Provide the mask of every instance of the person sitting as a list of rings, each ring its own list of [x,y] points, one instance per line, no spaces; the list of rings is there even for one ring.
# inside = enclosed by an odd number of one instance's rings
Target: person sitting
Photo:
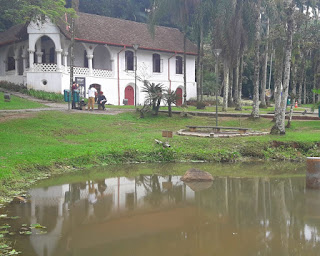
[[[106,97],[104,96],[102,91],[101,90],[97,100],[98,106],[100,110],[100,108],[101,106],[104,111],[105,109],[105,105],[107,101]]]

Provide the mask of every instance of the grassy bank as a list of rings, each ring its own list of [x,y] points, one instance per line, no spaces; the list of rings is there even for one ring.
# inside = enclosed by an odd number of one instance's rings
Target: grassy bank
[[[8,110],[27,109],[40,108],[44,108],[48,107],[46,105],[20,98],[13,95],[11,95],[11,97],[10,102],[6,102],[4,99],[4,93],[2,92],[0,92],[0,110]]]
[[[1,195],[6,195],[14,193],[28,182],[47,176],[55,169],[59,172],[67,172],[71,170],[98,165],[133,162],[207,161],[220,162],[235,162],[253,158],[257,159],[296,160],[302,159],[306,156],[319,156],[320,130],[319,121],[295,121],[285,136],[274,136],[248,137],[219,139],[176,136],[169,140],[171,148],[165,148],[155,143],[155,139],[164,140],[161,135],[162,130],[169,130],[176,131],[183,128],[187,125],[214,125],[215,119],[204,117],[183,118],[177,115],[169,119],[165,114],[155,117],[150,116],[144,119],[139,119],[137,113],[124,113],[116,116],[106,115],[95,115],[84,113],[77,113],[53,112],[45,112],[35,113],[25,118],[9,120],[0,123],[0,139],[1,143],[0,154],[0,169]],[[270,120],[264,119],[253,121],[246,119],[241,119],[241,126],[261,131],[269,131],[273,124]],[[239,126],[239,118],[220,118],[219,125],[230,126]]]

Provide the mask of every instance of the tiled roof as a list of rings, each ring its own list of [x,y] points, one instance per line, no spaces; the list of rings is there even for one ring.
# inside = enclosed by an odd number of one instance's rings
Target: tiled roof
[[[76,40],[88,41],[104,43],[111,45],[129,46],[130,48],[134,44],[139,44],[139,48],[145,49],[166,51],[171,52],[183,53],[183,34],[178,29],[166,27],[158,26],[155,27],[155,35],[153,39],[148,30],[148,25],[144,23],[140,23],[126,20],[84,13],[79,13],[75,23],[76,31]],[[190,54],[197,54],[197,48],[191,41],[187,40],[187,48],[186,52]]]
[[[26,25],[24,24],[20,24],[12,27],[5,31],[0,33],[0,46],[3,45],[14,42],[20,41],[26,34]]]
[[[97,43],[120,46],[132,47],[133,44],[139,44],[139,48],[142,49],[170,52],[183,53],[183,34],[178,29],[166,27],[158,26],[155,27],[155,34],[154,38],[150,35],[147,24],[143,23],[108,17],[84,13],[78,13],[75,24],[75,37],[77,41]],[[4,32],[0,33],[0,46],[10,43],[18,41],[25,37],[26,27],[23,23],[12,27]],[[187,40],[186,52],[189,54],[197,54],[197,47],[191,41]],[[63,33],[65,35],[70,37],[70,33],[66,30],[66,25],[59,21],[58,25]]]

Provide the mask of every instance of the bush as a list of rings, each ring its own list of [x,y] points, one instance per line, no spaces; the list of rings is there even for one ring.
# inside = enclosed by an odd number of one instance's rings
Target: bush
[[[17,84],[5,81],[0,81],[0,87],[8,90],[18,92],[22,92],[23,94],[23,92],[27,91],[27,87],[22,84]]]
[[[64,101],[64,97],[62,94],[50,92],[42,91],[31,89],[28,90],[27,87],[22,84],[17,84],[5,81],[0,81],[0,87],[8,90],[22,93],[40,99],[58,102],[62,102]]]
[[[204,102],[197,102],[197,107],[196,105],[197,109],[205,109],[206,105]]]

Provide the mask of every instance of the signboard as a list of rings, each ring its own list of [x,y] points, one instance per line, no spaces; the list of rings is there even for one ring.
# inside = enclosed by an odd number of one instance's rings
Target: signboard
[[[85,77],[75,77],[75,80],[76,84],[80,85],[79,86],[80,96],[81,97],[85,98],[86,96],[86,81]]]
[[[173,132],[171,131],[162,131],[162,137],[172,138],[173,134]]]

